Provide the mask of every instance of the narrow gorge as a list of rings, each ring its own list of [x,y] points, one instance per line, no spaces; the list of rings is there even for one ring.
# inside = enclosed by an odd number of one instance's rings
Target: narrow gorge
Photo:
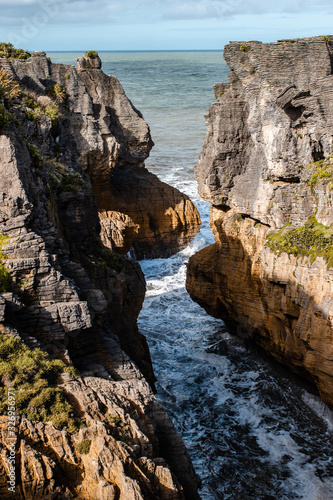
[[[64,500],[222,500],[330,500],[333,486],[333,329],[333,220],[332,215],[333,153],[333,36],[272,42],[230,42],[223,52],[102,53],[103,65],[98,53],[28,53],[0,43],[0,498],[6,500]],[[204,110],[212,101],[211,82],[230,79],[214,85],[215,101],[203,119]],[[14,402],[16,415],[14,437],[11,414]],[[193,177],[193,171],[203,140],[204,144]]]

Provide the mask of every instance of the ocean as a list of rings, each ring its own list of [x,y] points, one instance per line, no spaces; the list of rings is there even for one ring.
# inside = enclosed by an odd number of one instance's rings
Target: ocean
[[[195,468],[202,481],[201,496],[203,500],[229,499],[278,500],[333,500],[333,416],[318,397],[310,393],[283,369],[230,335],[221,321],[210,317],[190,299],[185,289],[186,263],[190,255],[214,241],[208,225],[209,205],[199,198],[193,174],[205,135],[205,112],[214,100],[212,84],[227,80],[228,69],[223,59],[222,52],[100,52],[104,72],[117,76],[135,107],[140,110],[150,127],[155,145],[146,166],[165,181],[189,195],[199,209],[203,223],[202,229],[193,242],[183,251],[168,259],[145,260],[140,262],[147,280],[147,294],[139,319],[139,330],[147,337],[157,378],[158,397],[167,410],[187,446]],[[82,53],[48,53],[53,62],[72,64]]]

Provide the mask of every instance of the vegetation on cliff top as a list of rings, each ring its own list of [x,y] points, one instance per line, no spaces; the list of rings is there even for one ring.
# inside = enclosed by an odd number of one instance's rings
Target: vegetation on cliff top
[[[7,392],[6,387],[14,387],[16,395],[16,410],[18,414],[25,414],[29,420],[46,422],[51,421],[56,428],[64,429],[70,432],[76,432],[79,428],[81,423],[73,416],[73,409],[68,401],[62,388],[56,386],[57,376],[64,372],[75,374],[75,370],[71,367],[66,366],[61,360],[51,360],[48,354],[39,349],[31,349],[16,338],[0,333],[0,414],[7,414]]]
[[[0,42],[0,56],[5,57],[8,59],[13,59],[26,60],[30,58],[31,57],[31,53],[22,49],[15,49],[13,45],[10,43]]]
[[[294,228],[290,229],[290,223],[288,223],[281,229],[269,234],[267,237],[265,246],[270,248],[273,252],[278,253],[286,252],[298,256],[309,256],[311,264],[318,257],[323,257],[326,261],[328,267],[333,267],[333,228],[324,225],[318,222],[313,215],[304,225],[298,228]]]
[[[86,52],[86,56],[90,58],[95,58],[99,55],[98,54],[95,50],[90,50]]]

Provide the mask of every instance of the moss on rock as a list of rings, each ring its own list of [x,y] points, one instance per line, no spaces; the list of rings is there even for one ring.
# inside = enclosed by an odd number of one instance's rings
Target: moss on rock
[[[278,253],[284,252],[298,256],[306,256],[310,257],[311,264],[318,257],[323,257],[326,261],[328,267],[333,267],[333,228],[324,225],[318,222],[313,215],[304,225],[298,228],[290,228],[290,223],[288,223],[281,229],[272,233],[268,234],[265,246],[270,248],[273,252]]]
[[[307,165],[307,169],[312,171],[312,174],[308,183],[312,187],[316,185],[319,181],[330,182],[330,187],[333,187],[333,156],[328,156],[327,158],[316,161]]]
[[[79,429],[81,422],[74,417],[73,410],[62,388],[56,386],[57,376],[64,372],[75,374],[74,368],[67,366],[60,360],[51,360],[48,354],[39,349],[31,349],[25,345],[18,339],[5,334],[0,334],[0,414],[7,414],[7,402],[6,387],[15,387],[16,401],[16,410],[18,414],[25,414],[30,420],[46,422],[51,421],[55,427],[71,432],[75,432]]]

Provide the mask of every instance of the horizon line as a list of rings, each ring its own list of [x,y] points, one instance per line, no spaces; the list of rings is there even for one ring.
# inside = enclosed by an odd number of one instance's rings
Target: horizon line
[[[160,52],[223,52],[223,49],[162,49],[158,50],[144,49],[140,50],[136,49],[132,49],[114,50],[102,49],[104,50],[96,50],[96,52],[121,52],[119,53],[128,52],[155,52],[153,53]],[[43,50],[46,52],[55,52],[53,53],[62,52],[67,53],[74,52],[87,52],[86,50],[82,49],[74,49],[72,50]]]

